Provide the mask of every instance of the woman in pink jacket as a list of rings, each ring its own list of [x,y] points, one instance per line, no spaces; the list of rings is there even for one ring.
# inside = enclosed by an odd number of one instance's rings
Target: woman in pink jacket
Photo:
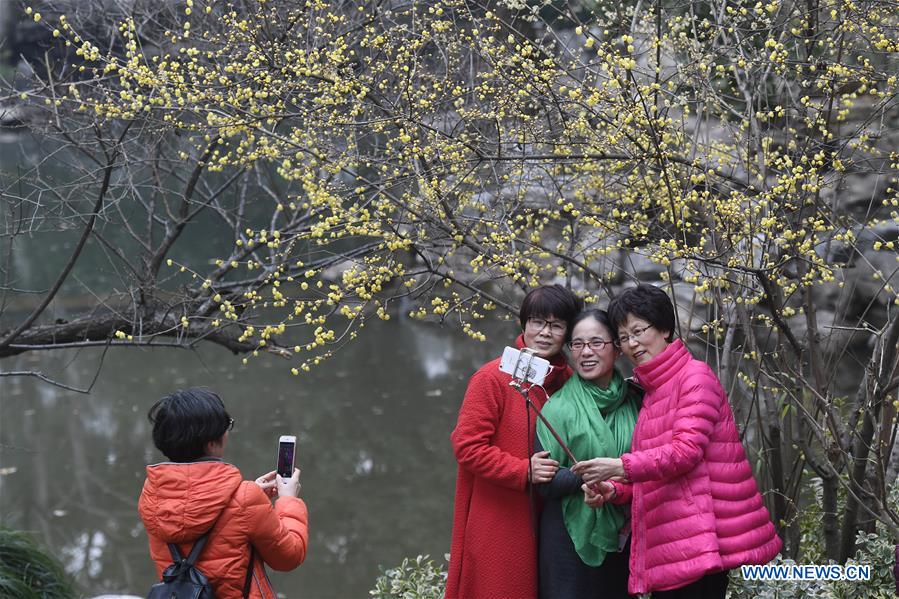
[[[610,304],[609,315],[622,352],[634,365],[634,376],[646,392],[633,436],[632,450],[618,458],[596,458],[571,467],[585,479],[585,500],[592,505],[631,502],[632,522],[629,591],[634,594],[652,592],[653,599],[674,598],[725,598],[728,570],[744,564],[765,564],[778,553],[782,545],[764,505],[743,448],[727,397],[716,375],[706,363],[694,359],[682,341],[674,338],[675,321],[672,303],[661,289],[648,285],[640,285],[623,293]],[[598,484],[599,493],[591,493],[590,484]]]

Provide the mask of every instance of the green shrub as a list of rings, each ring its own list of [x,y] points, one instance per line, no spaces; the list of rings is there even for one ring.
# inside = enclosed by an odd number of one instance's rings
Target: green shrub
[[[19,599],[69,599],[77,595],[58,561],[43,550],[26,534],[0,527],[0,598]]]
[[[728,591],[728,599],[887,599],[893,597],[895,587],[891,571],[893,563],[893,545],[884,538],[870,539],[869,549],[860,549],[854,559],[848,560],[846,565],[855,564],[871,565],[871,579],[867,581],[829,581],[825,580],[787,581],[766,580],[762,581],[748,581],[743,579],[740,568],[732,569]],[[798,562],[778,556],[770,564],[794,565]],[[888,548],[891,557],[887,562],[883,550]],[[860,534],[860,544],[865,536]],[[877,535],[867,535],[872,538]]]
[[[739,568],[734,569],[730,576],[728,599],[885,599],[895,596],[895,584],[892,571],[895,562],[895,544],[885,527],[878,525],[875,533],[867,534],[860,532],[857,537],[857,550],[855,556],[847,561],[846,565],[860,564],[871,566],[871,578],[867,581],[745,581]],[[801,556],[799,564],[823,564],[834,563],[823,558],[824,552],[821,524],[821,479],[812,479],[810,489],[813,494],[813,500],[800,516],[801,542]],[[891,490],[890,501],[893,506],[899,505],[899,484]],[[798,562],[778,556],[771,564],[795,564]]]
[[[740,567],[731,571],[728,592],[728,599],[887,599],[895,596],[895,583],[892,572],[895,561],[895,543],[885,526],[878,525],[872,534],[858,533],[856,554],[844,565],[870,565],[871,578],[867,581],[829,581],[825,580],[803,581],[744,581]],[[414,559],[405,558],[399,567],[383,571],[370,595],[379,599],[442,599],[447,577],[445,563],[436,564],[426,555]],[[823,540],[821,529],[821,479],[812,479],[810,487],[812,499],[800,515],[801,544],[799,564],[822,564],[832,563],[824,559]],[[890,503],[899,509],[899,484],[891,488]],[[798,562],[778,556],[772,561],[771,565],[792,565]]]
[[[379,599],[442,599],[444,594],[447,574],[445,563],[436,564],[426,555],[420,555],[413,559],[405,558],[398,567],[385,570],[382,569],[382,575],[378,577],[375,588],[369,592],[370,596]]]

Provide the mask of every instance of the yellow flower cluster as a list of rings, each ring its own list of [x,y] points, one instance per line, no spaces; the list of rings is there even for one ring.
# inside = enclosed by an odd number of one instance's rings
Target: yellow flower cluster
[[[191,275],[218,311],[212,326],[233,328],[240,340],[269,350],[280,341],[300,355],[294,374],[307,370],[355,335],[370,314],[388,320],[401,297],[411,318],[453,320],[472,338],[484,340],[473,324],[496,307],[492,291],[506,282],[525,289],[550,280],[568,280],[590,296],[621,275],[637,255],[654,264],[663,279],[684,283],[709,310],[744,309],[748,318],[764,324],[801,315],[805,290],[842,283],[843,264],[833,262],[833,244],[854,245],[862,225],[834,206],[850,174],[866,167],[895,178],[898,161],[881,142],[886,115],[896,116],[897,15],[831,0],[816,23],[800,7],[774,2],[730,2],[720,11],[695,11],[684,4],[663,5],[658,21],[651,6],[628,5],[618,17],[598,13],[585,23],[544,23],[548,36],[525,35],[491,10],[473,11],[461,0],[376,7],[372,15],[322,0],[293,5],[257,0],[249,13],[197,0],[189,0],[180,23],[163,36],[167,43],[151,51],[143,46],[134,20],[122,22],[113,52],[79,36],[63,17],[51,26],[89,74],[49,99],[52,107],[79,109],[102,121],[136,121],[181,140],[180,160],[222,177],[241,171],[260,173],[259,198],[249,200],[246,221],[234,227],[233,245],[208,273],[168,261],[168,265]],[[240,294],[225,291],[238,276],[252,280]],[[708,335],[724,334],[716,315],[705,324]],[[186,335],[206,321],[182,320]],[[898,204],[894,183],[883,205]],[[892,239],[874,246],[892,251]]]

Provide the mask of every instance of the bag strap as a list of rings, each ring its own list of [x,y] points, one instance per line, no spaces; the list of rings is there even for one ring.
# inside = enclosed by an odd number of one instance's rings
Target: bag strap
[[[188,564],[192,566],[195,564],[207,541],[212,528],[196,540],[186,560]],[[214,522],[213,527],[216,526]]]
[[[167,544],[174,563],[177,563],[183,560],[178,547],[173,543],[169,543]]]
[[[255,549],[251,543],[250,548],[250,558],[248,566],[247,573],[244,585],[242,597],[245,599],[248,599],[250,591],[250,588],[253,576],[253,571],[255,555]]]

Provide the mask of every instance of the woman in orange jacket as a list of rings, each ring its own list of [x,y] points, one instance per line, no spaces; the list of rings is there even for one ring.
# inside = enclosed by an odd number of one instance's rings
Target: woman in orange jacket
[[[187,555],[196,539],[211,530],[196,566],[209,580],[217,598],[234,599],[243,597],[253,548],[253,568],[248,597],[255,599],[273,599],[277,597],[265,573],[264,563],[277,570],[292,570],[304,561],[308,543],[307,507],[299,496],[299,469],[295,469],[292,478],[285,479],[271,472],[251,482],[244,480],[236,467],[223,461],[224,450],[233,422],[219,397],[209,389],[193,388],[173,393],[159,401],[150,409],[154,444],[171,461],[147,466],[147,477],[138,504],[139,513],[149,536],[150,551],[159,576],[173,561],[167,544],[176,543],[183,557]]]

